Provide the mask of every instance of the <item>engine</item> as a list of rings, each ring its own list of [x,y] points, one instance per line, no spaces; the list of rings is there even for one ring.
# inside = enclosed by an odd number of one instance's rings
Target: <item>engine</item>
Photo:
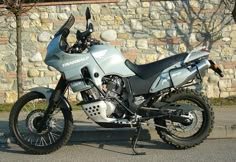
[[[111,75],[112,76],[108,76],[104,77],[102,81],[103,85],[103,90],[106,94],[107,99],[106,102],[108,106],[107,112],[107,116],[112,117],[119,118],[123,118],[126,111],[118,102],[113,99],[115,98],[121,102],[122,102],[123,105],[127,106],[128,102],[127,95],[123,80],[120,77]]]
[[[88,116],[91,119],[97,123],[104,126],[104,123],[114,123],[119,124],[119,122],[124,122],[124,119],[127,123],[129,121],[125,119],[129,116],[126,116],[127,112],[127,111],[124,107],[124,106],[128,107],[128,99],[126,89],[123,81],[121,77],[110,75],[112,76],[107,76],[102,79],[102,89],[105,94],[105,98],[101,96],[100,92],[94,87],[88,90],[81,93],[84,102],[85,103],[81,104],[82,108]]]

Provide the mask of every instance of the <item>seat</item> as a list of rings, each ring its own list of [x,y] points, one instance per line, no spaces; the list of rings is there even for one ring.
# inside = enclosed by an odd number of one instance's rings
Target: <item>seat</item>
[[[158,61],[147,64],[139,65],[135,64],[128,60],[125,61],[126,66],[137,75],[141,78],[145,80],[153,76],[153,75],[158,76],[162,71],[175,64],[182,61],[187,57],[188,53],[181,53]]]

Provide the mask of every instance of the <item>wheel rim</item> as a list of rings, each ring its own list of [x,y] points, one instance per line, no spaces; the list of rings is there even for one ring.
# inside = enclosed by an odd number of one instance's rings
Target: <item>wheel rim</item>
[[[63,135],[65,124],[64,116],[60,108],[57,108],[46,123],[46,126],[44,130],[40,133],[37,132],[37,128],[39,125],[41,119],[42,119],[44,112],[47,107],[48,104],[45,98],[39,98],[34,97],[34,98],[29,100],[28,102],[24,103],[20,110],[19,109],[17,117],[15,120],[15,124],[16,132],[22,143],[25,144],[37,147],[41,147],[50,146],[58,142]]]
[[[186,126],[182,125],[181,123],[177,123],[166,120],[165,123],[167,127],[168,131],[171,135],[173,137],[177,139],[186,140],[190,140],[188,139],[192,138],[203,130],[205,123],[206,113],[204,112],[204,106],[199,103],[198,101],[191,98],[192,99],[188,98],[185,99],[177,100],[174,102],[178,104],[185,103],[183,104],[188,104],[200,107],[203,111],[199,111],[195,110],[189,111],[188,114],[184,114],[187,116],[191,116],[192,118],[192,122],[190,125]]]

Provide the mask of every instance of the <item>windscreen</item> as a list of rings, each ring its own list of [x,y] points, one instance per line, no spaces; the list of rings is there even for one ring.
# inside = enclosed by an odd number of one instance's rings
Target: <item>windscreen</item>
[[[62,34],[65,30],[69,30],[72,26],[74,24],[75,20],[74,15],[73,17],[72,13],[68,19],[64,24],[57,32],[54,36],[55,37]]]

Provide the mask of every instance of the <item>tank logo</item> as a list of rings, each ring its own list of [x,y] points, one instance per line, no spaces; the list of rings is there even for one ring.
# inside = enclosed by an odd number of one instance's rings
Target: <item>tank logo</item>
[[[89,56],[85,57],[80,59],[74,60],[73,61],[62,64],[63,67],[67,67],[81,62],[87,61],[89,58]]]
[[[100,50],[102,51],[94,52],[93,55],[96,59],[97,58],[101,58],[106,54],[107,50]]]

